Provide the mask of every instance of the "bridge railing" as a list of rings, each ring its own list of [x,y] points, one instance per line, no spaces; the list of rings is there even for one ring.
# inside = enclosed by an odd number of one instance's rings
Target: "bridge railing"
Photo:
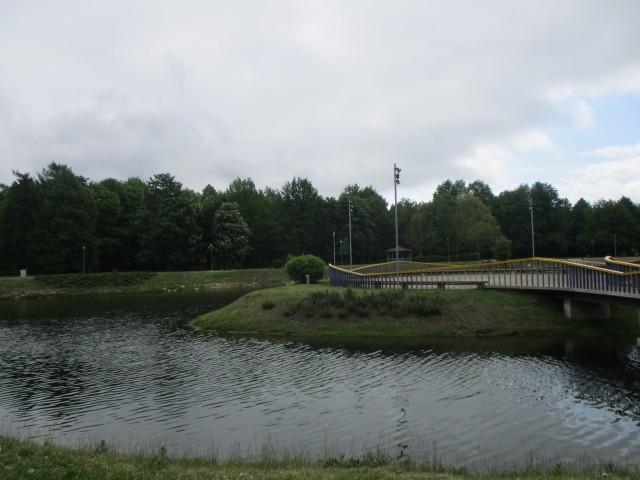
[[[490,262],[474,264],[428,264],[417,262],[392,262],[347,270],[330,265],[329,274],[331,284],[335,285],[362,288],[483,288],[563,290],[626,296],[640,296],[640,265],[612,260],[605,263],[593,264],[589,263],[536,257],[497,262]]]

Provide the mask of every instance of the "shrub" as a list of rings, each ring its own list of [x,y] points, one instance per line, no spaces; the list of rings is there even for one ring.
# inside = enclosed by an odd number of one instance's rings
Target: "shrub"
[[[262,303],[262,308],[266,310],[267,310],[274,309],[272,308],[276,305],[273,302],[268,300]]]
[[[306,275],[309,275],[310,281],[312,283],[316,283],[324,277],[326,269],[326,263],[321,259],[313,255],[301,255],[290,259],[285,265],[285,269],[291,280],[302,283],[306,283]]]
[[[276,269],[280,269],[283,268],[284,264],[284,261],[281,259],[274,259],[272,262],[272,268]]]

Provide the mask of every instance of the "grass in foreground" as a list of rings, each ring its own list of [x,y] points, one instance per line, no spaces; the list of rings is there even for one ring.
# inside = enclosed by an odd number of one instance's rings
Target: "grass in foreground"
[[[41,445],[0,436],[0,476],[3,480],[34,479],[60,480],[67,479],[99,480],[104,479],[148,480],[252,479],[302,479],[317,480],[332,479],[336,480],[411,479],[433,479],[500,478],[505,479],[528,478],[583,479],[638,479],[639,475],[619,469],[609,464],[601,464],[574,471],[562,463],[536,466],[530,465],[522,469],[510,468],[494,470],[481,474],[471,474],[462,469],[447,469],[434,462],[421,467],[408,463],[400,463],[396,460],[375,452],[356,458],[339,457],[317,460],[296,459],[283,461],[269,455],[255,461],[220,461],[215,458],[207,459],[176,459],[168,457],[163,447],[148,455],[124,455],[115,453],[103,442],[89,448],[76,449],[57,447],[48,443]]]
[[[578,334],[638,332],[637,309],[612,309],[612,320],[590,322],[569,320],[564,317],[560,300],[550,297],[518,292],[487,290],[426,290],[401,292],[408,298],[415,298],[412,303],[425,306],[429,313],[409,312],[399,316],[392,307],[384,309],[376,299],[390,294],[384,290],[352,290],[349,294],[361,299],[360,308],[367,311],[350,310],[339,304],[318,304],[318,296],[332,297],[344,296],[347,289],[321,284],[317,285],[294,285],[251,292],[228,306],[201,316],[193,321],[194,327],[221,332],[298,335],[396,337],[419,336],[484,336]]]

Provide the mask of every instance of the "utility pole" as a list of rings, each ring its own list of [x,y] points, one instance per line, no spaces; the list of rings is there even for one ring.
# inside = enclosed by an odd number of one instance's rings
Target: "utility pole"
[[[397,197],[397,186],[400,182],[399,177],[401,169],[394,164],[394,190],[395,212],[395,225],[396,261],[396,281],[399,285],[400,282],[399,269],[399,252],[398,229],[398,220]]]
[[[335,267],[336,263],[336,252],[335,235],[335,231],[333,231],[333,264]]]
[[[397,185],[400,183],[399,176],[401,169],[397,167],[394,162],[394,189],[395,211],[395,231],[396,253],[396,261],[399,262],[399,251],[398,230],[398,220],[397,197]]]
[[[531,231],[532,251],[532,258],[535,258],[535,248],[534,231],[533,210],[533,204],[532,197],[529,197],[529,204],[531,220]]]
[[[353,270],[352,249],[352,237],[351,218],[352,206],[351,201],[352,200],[348,199],[349,221],[349,247],[350,265],[350,269]]]

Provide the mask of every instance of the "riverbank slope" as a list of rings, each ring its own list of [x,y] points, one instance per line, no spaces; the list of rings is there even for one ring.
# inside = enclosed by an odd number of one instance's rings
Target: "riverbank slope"
[[[249,293],[227,306],[199,317],[192,322],[193,327],[216,332],[289,335],[379,337],[552,335],[616,333],[640,333],[637,308],[612,307],[612,319],[596,321],[570,320],[564,317],[561,300],[555,297],[519,292],[488,290],[422,290],[418,291],[354,290],[320,284],[316,285],[297,285],[259,290]]]
[[[120,272],[32,276],[24,278],[14,277],[0,277],[0,299],[35,298],[57,296],[75,296],[174,292],[202,290],[218,288],[265,288],[284,285],[290,282],[284,269],[266,269],[248,269],[178,272]]]

